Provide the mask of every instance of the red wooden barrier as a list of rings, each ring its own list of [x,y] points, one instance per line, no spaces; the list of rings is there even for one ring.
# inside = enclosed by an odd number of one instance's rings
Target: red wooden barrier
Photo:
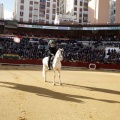
[[[20,60],[6,59],[0,59],[0,63],[5,64],[19,64],[17,65],[24,64],[29,64],[38,65],[42,65],[42,60]],[[82,67],[89,68],[89,64],[91,64],[91,63],[77,62],[62,62],[62,66],[78,67]],[[106,69],[115,69],[120,70],[120,64],[106,64],[96,63],[95,66],[96,64],[96,69],[101,69],[99,68]]]

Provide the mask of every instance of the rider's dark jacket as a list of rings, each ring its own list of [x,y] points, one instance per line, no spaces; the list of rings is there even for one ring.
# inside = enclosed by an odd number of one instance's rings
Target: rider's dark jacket
[[[57,51],[57,48],[55,47],[49,47],[49,55],[55,54],[53,55],[55,55]]]

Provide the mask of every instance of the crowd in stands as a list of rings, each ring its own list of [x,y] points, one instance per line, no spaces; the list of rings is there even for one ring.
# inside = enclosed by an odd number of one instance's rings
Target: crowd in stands
[[[120,48],[120,41],[114,42],[109,40],[109,41],[102,42],[104,41],[102,40],[98,40],[98,39],[91,41],[93,40],[87,40],[87,42],[86,43],[81,40],[77,40],[79,39],[75,40],[56,40],[56,44],[57,48],[61,47],[64,48],[64,61],[69,61],[69,62],[73,61],[73,62],[77,61],[84,62],[103,63],[120,63],[120,52],[115,49],[110,50],[110,48],[106,53],[105,47],[107,46],[112,47],[116,47]],[[2,55],[5,54],[16,54],[20,56],[20,59],[24,59],[22,60],[29,59],[41,59],[47,56],[48,41],[49,41],[48,39],[36,38],[21,38],[20,43],[18,43],[14,42],[14,38],[2,37],[0,37],[0,56],[2,59]]]

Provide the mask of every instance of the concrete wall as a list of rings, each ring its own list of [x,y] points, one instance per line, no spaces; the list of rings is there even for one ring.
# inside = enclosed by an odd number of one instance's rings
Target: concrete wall
[[[96,23],[105,23],[109,22],[109,9],[110,7],[109,0],[99,0],[99,4],[98,15],[98,22]]]
[[[95,13],[96,15],[95,10],[95,2],[96,4],[95,0],[91,0],[88,5],[88,22],[93,23],[94,23],[96,22]]]
[[[110,4],[109,6],[109,0],[91,0],[88,5],[89,9],[88,7],[88,22],[92,22],[90,23],[94,24],[98,23],[97,24],[105,23],[109,22],[109,8]]]
[[[120,0],[116,0],[116,14],[115,23],[120,23]]]

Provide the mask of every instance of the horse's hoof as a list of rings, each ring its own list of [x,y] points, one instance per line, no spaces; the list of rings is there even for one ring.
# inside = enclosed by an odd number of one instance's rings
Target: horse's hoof
[[[55,83],[52,84],[55,86]]]
[[[62,86],[62,83],[58,84],[61,86]]]

